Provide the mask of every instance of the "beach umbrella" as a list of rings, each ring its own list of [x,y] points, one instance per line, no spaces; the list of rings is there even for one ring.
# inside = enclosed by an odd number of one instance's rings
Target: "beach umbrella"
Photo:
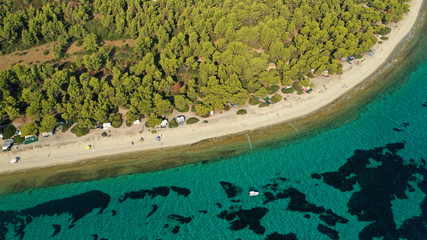
[[[86,148],[86,149],[90,149],[91,147],[91,145],[87,145]]]

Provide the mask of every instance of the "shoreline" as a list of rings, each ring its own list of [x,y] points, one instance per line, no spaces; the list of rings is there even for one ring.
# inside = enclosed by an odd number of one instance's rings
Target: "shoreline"
[[[231,109],[227,112],[210,116],[207,124],[203,123],[204,118],[197,117],[202,121],[193,125],[186,125],[171,129],[160,129],[158,134],[145,131],[139,135],[140,125],[129,127],[123,126],[118,129],[111,129],[111,136],[106,138],[100,137],[101,131],[93,130],[86,136],[79,138],[70,133],[60,133],[48,139],[43,139],[36,145],[32,144],[19,149],[19,151],[1,152],[0,157],[0,175],[16,172],[21,172],[29,169],[49,167],[73,163],[83,164],[93,159],[112,158],[127,154],[137,154],[147,150],[168,149],[178,147],[183,147],[214,138],[220,138],[270,126],[276,124],[289,122],[316,112],[328,106],[366,80],[377,74],[379,69],[385,64],[395,49],[413,28],[423,5],[423,0],[414,0],[410,3],[410,12],[404,15],[403,19],[396,24],[390,24],[392,31],[388,36],[390,40],[384,41],[382,45],[377,44],[372,48],[376,53],[372,56],[364,56],[363,59],[353,61],[352,65],[344,62],[343,66],[344,74],[337,76],[316,78],[311,81],[316,85],[312,94],[296,95],[297,94],[284,95],[288,100],[273,104],[266,108],[260,108],[248,105]],[[18,155],[22,160],[17,164],[10,164],[9,160]],[[236,111],[243,108],[249,112],[245,115],[236,115]],[[161,133],[165,136],[160,142],[156,141],[156,136]],[[187,118],[192,117],[193,113],[189,112],[184,114]],[[86,149],[87,144],[94,147],[90,150]],[[145,142],[138,142],[141,137],[145,138]],[[349,88],[341,88],[345,83]],[[174,113],[174,117],[180,113]],[[136,145],[130,145],[132,141]]]

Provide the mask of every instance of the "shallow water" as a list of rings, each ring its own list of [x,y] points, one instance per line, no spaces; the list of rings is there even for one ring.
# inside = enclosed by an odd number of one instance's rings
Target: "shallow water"
[[[410,65],[401,64],[388,78],[398,78],[388,90],[383,92],[355,113],[348,113],[348,121],[337,120],[336,124],[317,130],[309,136],[292,141],[283,141],[272,143],[267,147],[247,152],[236,157],[150,173],[127,175],[99,180],[31,190],[0,196],[0,239],[359,239],[371,239],[375,237],[387,239],[427,239],[427,171],[424,163],[427,153],[427,86],[424,82],[427,78],[426,35],[421,33],[420,41],[409,59],[404,61]],[[260,196],[248,197],[248,191],[252,189],[259,190]]]

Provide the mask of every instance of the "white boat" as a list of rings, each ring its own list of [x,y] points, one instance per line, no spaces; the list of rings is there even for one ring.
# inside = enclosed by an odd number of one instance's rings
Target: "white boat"
[[[249,196],[255,196],[259,195],[259,192],[255,191],[249,191]]]
[[[17,163],[18,162],[18,158],[16,157],[12,159],[11,158],[10,163]]]

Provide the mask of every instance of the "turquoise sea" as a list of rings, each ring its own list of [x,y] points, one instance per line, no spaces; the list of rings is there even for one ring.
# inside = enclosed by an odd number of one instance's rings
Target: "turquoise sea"
[[[30,190],[0,196],[0,239],[210,239],[421,239],[427,239],[427,171],[426,167],[427,141],[427,37],[423,30],[409,62],[404,61],[390,78],[400,78],[386,91],[382,91],[372,100],[359,109],[352,121],[340,123],[338,127],[317,130],[315,135],[292,141],[276,142],[269,147],[250,151],[236,157],[149,173],[127,175],[99,180]],[[259,191],[259,196],[249,197],[248,192],[253,189]]]

